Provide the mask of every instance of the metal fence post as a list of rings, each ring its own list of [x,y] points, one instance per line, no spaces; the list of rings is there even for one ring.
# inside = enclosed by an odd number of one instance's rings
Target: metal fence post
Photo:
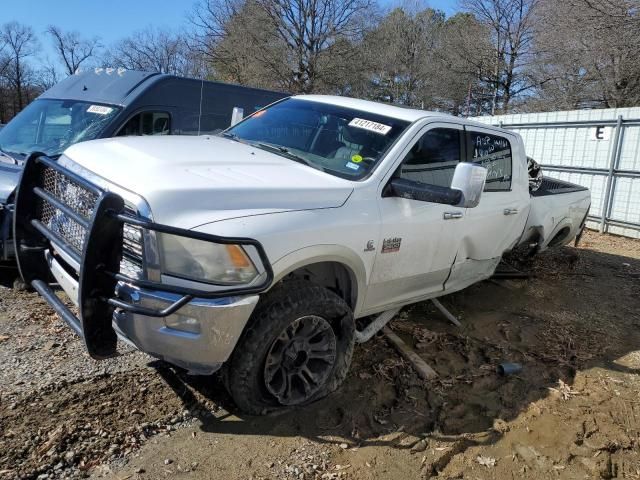
[[[621,134],[623,117],[619,115],[616,122],[614,138],[606,184],[604,199],[602,205],[602,213],[599,231],[602,234],[605,230],[610,208],[610,200],[612,195],[612,191],[614,172],[617,164],[619,149],[618,147]]]

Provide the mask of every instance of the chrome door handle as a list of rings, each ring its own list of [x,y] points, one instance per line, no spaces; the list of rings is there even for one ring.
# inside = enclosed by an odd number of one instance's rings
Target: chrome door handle
[[[507,208],[503,210],[504,215],[513,215],[518,213],[518,209],[516,208]]]
[[[461,212],[444,212],[443,217],[445,220],[454,219],[458,219],[463,217],[463,213]]]

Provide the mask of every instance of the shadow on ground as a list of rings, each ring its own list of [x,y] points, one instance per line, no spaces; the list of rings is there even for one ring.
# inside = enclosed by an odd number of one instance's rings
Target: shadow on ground
[[[0,261],[0,287],[12,288],[16,280],[19,276],[19,272],[17,267],[14,262],[4,261]]]

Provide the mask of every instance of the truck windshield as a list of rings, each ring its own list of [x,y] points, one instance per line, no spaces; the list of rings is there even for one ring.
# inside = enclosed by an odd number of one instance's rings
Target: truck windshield
[[[59,155],[69,146],[76,143],[97,138],[105,128],[119,112],[119,108],[114,106],[100,105],[77,101],[49,99],[41,99],[33,102],[3,128],[0,131],[0,147],[1,151],[17,160],[24,160],[29,153],[36,151],[44,153],[49,156]]]
[[[290,98],[254,114],[235,126],[223,132],[224,136],[248,143],[326,172],[340,177],[357,180],[366,176],[375,166],[394,142],[408,126],[408,122],[367,112],[314,101]]]

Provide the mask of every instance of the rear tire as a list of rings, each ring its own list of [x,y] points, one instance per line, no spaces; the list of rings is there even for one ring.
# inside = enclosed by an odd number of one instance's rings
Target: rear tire
[[[239,408],[250,414],[262,414],[279,407],[304,405],[321,398],[337,389],[345,378],[350,365],[354,347],[355,326],[351,309],[338,295],[324,288],[305,281],[289,281],[278,285],[259,302],[225,369],[225,382],[230,393]]]

